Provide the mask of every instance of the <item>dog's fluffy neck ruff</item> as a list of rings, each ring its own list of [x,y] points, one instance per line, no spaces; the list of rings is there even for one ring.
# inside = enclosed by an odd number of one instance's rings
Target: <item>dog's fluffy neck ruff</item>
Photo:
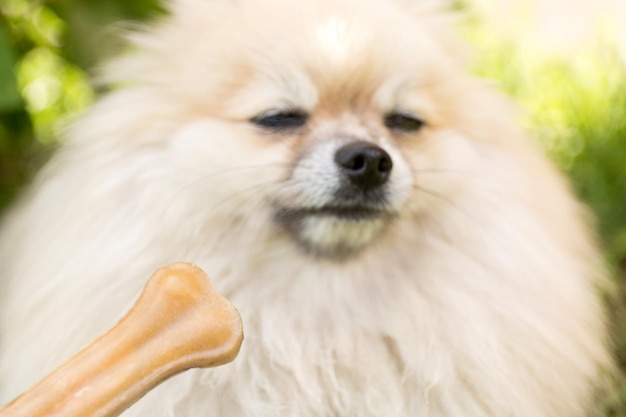
[[[196,375],[196,384],[209,387],[190,402],[211,408],[235,386],[242,401],[227,412],[236,415],[415,415],[448,416],[518,415],[519,398],[525,398],[524,415],[543,415],[545,408],[544,388],[550,384],[566,384],[556,375],[543,375],[539,385],[540,365],[526,349],[534,348],[528,339],[546,342],[555,350],[542,352],[566,367],[574,366],[593,379],[593,364],[581,362],[576,350],[596,350],[587,335],[600,330],[588,327],[589,317],[581,316],[555,332],[550,324],[564,314],[577,314],[577,296],[563,297],[556,279],[548,276],[554,267],[537,259],[549,253],[551,262],[558,262],[566,254],[553,253],[566,242],[553,242],[541,229],[526,222],[523,216],[534,214],[521,207],[517,218],[489,217],[467,228],[480,227],[491,239],[472,239],[480,234],[445,235],[445,223],[425,225],[421,236],[398,236],[400,231],[390,231],[389,239],[398,243],[364,251],[362,259],[343,263],[322,263],[299,254],[269,247],[264,263],[235,266],[224,258],[224,290],[240,310],[247,325],[246,342],[241,356],[233,367]],[[567,404],[575,414],[589,399],[554,397],[554,410],[561,410]],[[508,247],[512,235],[527,242],[528,252],[524,255]],[[462,213],[463,218],[447,217],[444,209],[442,221],[463,222],[484,210],[477,207],[475,213]],[[562,350],[563,340],[574,335],[579,347]],[[504,395],[501,384],[512,384],[516,386]],[[263,410],[263,404],[272,404],[280,409]],[[211,259],[206,264],[220,265],[220,261]],[[511,224],[521,227],[511,235]],[[519,367],[519,360],[528,361],[525,367]],[[563,279],[571,279],[575,274],[564,274]],[[270,373],[271,381],[261,376]],[[531,302],[535,310],[525,308]]]

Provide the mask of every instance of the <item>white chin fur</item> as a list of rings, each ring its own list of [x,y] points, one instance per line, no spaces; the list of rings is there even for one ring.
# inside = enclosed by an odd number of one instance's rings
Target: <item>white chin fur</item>
[[[310,216],[302,220],[301,226],[297,236],[307,249],[317,254],[328,256],[344,256],[352,254],[370,244],[381,232],[386,224],[386,220],[381,218],[374,219],[348,220],[330,216]]]

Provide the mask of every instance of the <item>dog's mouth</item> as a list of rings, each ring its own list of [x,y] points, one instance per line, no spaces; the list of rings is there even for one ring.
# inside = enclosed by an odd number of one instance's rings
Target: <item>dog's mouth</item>
[[[367,220],[372,220],[390,215],[390,213],[384,209],[362,205],[338,206],[332,206],[328,205],[326,206],[311,208],[286,208],[288,207],[279,208],[276,213],[278,220],[282,222],[287,221],[287,222],[296,221],[308,217],[328,217],[340,220],[357,222]]]
[[[320,257],[342,260],[353,256],[378,238],[380,233],[394,216],[392,212],[384,208],[358,204],[354,205],[310,207],[302,208],[280,207],[275,212],[275,218],[282,227],[288,231],[298,245],[308,253]]]

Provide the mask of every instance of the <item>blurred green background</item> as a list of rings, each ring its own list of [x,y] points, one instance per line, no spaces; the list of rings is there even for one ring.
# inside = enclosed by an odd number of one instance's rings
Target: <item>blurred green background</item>
[[[535,23],[540,20],[531,9],[539,4],[536,0],[494,0],[487,9],[479,0],[455,1],[456,8],[463,11],[461,22],[462,33],[475,48],[474,71],[516,99],[524,111],[522,121],[550,157],[570,176],[578,192],[596,214],[609,265],[623,294],[626,265],[626,71],[618,40],[620,31],[619,21],[589,21],[590,10],[581,10],[571,24],[578,30],[569,40],[549,43]],[[93,102],[99,93],[90,82],[95,66],[120,48],[118,32],[132,21],[142,20],[163,13],[155,0],[57,0],[47,1],[25,0],[0,0],[0,211],[5,209],[58,145],[59,131]],[[626,319],[624,298],[621,294],[611,305],[614,319],[617,358],[622,368],[626,368]],[[626,417],[626,385],[618,386],[606,405],[606,415]],[[552,23],[565,20],[557,13],[543,25],[553,33],[564,34],[569,30],[565,25],[555,29]],[[588,23],[581,38],[580,16]]]

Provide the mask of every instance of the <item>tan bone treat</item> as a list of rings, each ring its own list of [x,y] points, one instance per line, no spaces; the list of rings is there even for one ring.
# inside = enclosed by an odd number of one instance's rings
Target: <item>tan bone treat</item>
[[[216,366],[232,361],[238,353],[243,337],[241,318],[235,308],[224,298],[214,291],[206,274],[197,266],[186,263],[177,263],[158,270],[152,277],[132,309],[115,326],[29,390],[0,410],[0,417],[41,417],[46,416],[69,417],[110,417],[118,415],[157,385],[175,374],[191,368]]]

